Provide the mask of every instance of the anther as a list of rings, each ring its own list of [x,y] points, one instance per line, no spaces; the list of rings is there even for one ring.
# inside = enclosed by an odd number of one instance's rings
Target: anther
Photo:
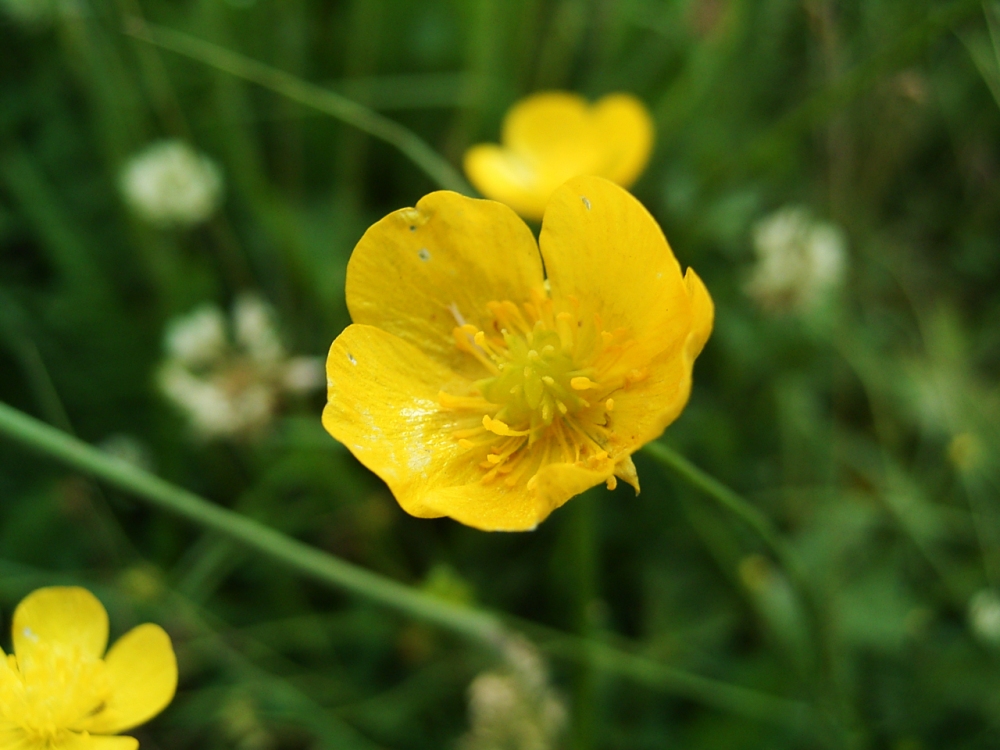
[[[550,376],[542,376],[542,380],[546,385],[553,386],[555,383],[555,379]]]
[[[590,380],[589,378],[580,376],[582,377],[575,377],[571,379],[570,384],[573,389],[581,391],[594,388],[597,384]]]
[[[614,401],[612,398],[608,398],[606,402],[605,403],[605,407],[608,412],[609,412],[613,411],[614,407]]]
[[[502,436],[508,437],[525,436],[529,434],[529,430],[520,431],[511,429],[507,424],[500,420],[496,419],[491,419],[488,415],[484,415],[483,420],[483,427],[495,434]]]

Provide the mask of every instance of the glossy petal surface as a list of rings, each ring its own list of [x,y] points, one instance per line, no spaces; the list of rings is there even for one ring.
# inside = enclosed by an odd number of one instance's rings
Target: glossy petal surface
[[[404,510],[418,517],[450,516],[474,527],[528,529],[539,521],[535,499],[523,486],[513,491],[503,485],[483,486],[478,463],[483,456],[465,451],[451,435],[460,426],[455,414],[440,408],[437,397],[443,387],[461,391],[472,385],[401,338],[373,326],[351,325],[334,342],[327,361],[328,403],[323,414],[323,425],[367,467],[385,481]]]
[[[607,180],[591,177],[578,177],[561,186],[553,196],[543,222],[540,243],[553,298],[575,298],[591,315],[598,314],[607,330],[625,328],[639,343],[644,356],[656,355],[686,341],[691,319],[691,302],[679,265],[657,223],[634,197]]]
[[[377,255],[398,256],[401,230],[416,232],[398,221],[368,235],[362,244],[365,285],[351,287],[354,302],[365,289],[364,324],[350,325],[332,345],[327,365],[329,388],[323,425],[387,484],[404,510],[419,517],[446,516],[483,530],[529,530],[572,497],[597,484],[625,480],[638,491],[639,481],[630,455],[658,434],[681,413],[690,393],[693,362],[712,330],[713,306],[707,290],[693,271],[684,275],[656,222],[634,198],[616,184],[598,177],[576,177],[557,190],[546,213],[540,243],[548,278],[544,284],[534,263],[498,272],[495,264],[496,240],[486,216],[500,216],[500,232],[509,235],[508,215],[484,207],[498,204],[450,195],[439,206],[441,245],[454,249],[445,268],[457,268],[476,281],[469,289],[459,288],[458,272],[431,276],[431,292],[423,298],[407,289],[399,296],[414,302],[404,305],[391,297],[402,280],[386,281],[385,263]],[[437,311],[451,298],[465,299],[470,310],[489,310],[453,316],[453,321],[422,320],[415,310]],[[448,226],[459,226],[458,241],[449,245]],[[474,222],[452,221],[454,217],[485,217]]]
[[[360,240],[348,264],[346,288],[348,306],[354,323],[375,325],[404,339],[452,369],[468,370],[468,360],[454,346],[453,330],[461,321],[482,322],[488,301],[501,299],[526,300],[530,289],[543,283],[542,263],[533,234],[509,208],[493,201],[474,201],[452,192],[442,191],[427,195],[413,208],[397,210],[372,226]]]

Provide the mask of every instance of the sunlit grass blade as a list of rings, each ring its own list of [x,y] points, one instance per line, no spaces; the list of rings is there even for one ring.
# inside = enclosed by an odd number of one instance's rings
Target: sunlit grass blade
[[[259,62],[190,35],[133,18],[126,25],[126,33],[138,39],[193,59],[247,81],[255,83],[298,103],[321,111],[392,145],[403,153],[440,187],[468,195],[474,194],[472,189],[460,174],[439,154],[410,130],[366,107],[336,93]]]

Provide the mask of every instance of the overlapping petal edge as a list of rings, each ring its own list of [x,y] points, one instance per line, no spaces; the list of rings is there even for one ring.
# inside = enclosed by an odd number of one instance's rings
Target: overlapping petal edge
[[[580,176],[557,190],[547,208],[538,244],[525,224],[505,205],[446,192],[428,194],[414,208],[398,210],[372,226],[357,245],[348,267],[346,297],[354,322],[333,343],[327,360],[328,402],[323,414],[324,427],[365,465],[385,481],[404,510],[417,517],[448,517],[483,530],[530,530],[577,493],[617,477],[639,488],[630,454],[657,437],[680,414],[689,397],[693,364],[710,334],[715,310],[706,288],[691,268],[683,273],[657,223],[637,200],[609,180]],[[486,413],[465,414],[454,405],[483,402],[477,384],[483,372],[471,341],[464,343],[461,330],[500,330],[494,315],[508,301],[531,310],[548,306],[550,318],[571,314],[583,337],[585,322],[596,321],[594,331],[613,343],[620,336],[630,342],[615,350],[615,372],[623,373],[601,413],[600,451],[593,447],[583,460],[567,460],[554,437],[523,445],[523,461],[506,481],[486,481],[489,454],[471,448],[461,437],[480,417],[497,436],[513,432]]]

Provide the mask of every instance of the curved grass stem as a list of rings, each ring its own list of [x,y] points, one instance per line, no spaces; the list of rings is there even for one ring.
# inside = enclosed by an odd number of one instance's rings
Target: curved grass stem
[[[689,461],[683,456],[663,443],[653,442],[644,446],[643,450],[660,463],[673,471],[690,484],[712,498],[754,530],[780,562],[787,567],[790,574],[798,577],[801,573],[800,567],[775,527],[763,513],[734,491]]]
[[[302,575],[440,627],[490,648],[500,647],[510,634],[503,617],[482,609],[449,603],[313,548],[256,521],[219,506],[87,444],[0,401],[0,433],[25,446],[111,484],[156,507],[179,516],[260,553]],[[534,625],[528,628],[544,632],[557,651],[565,648],[570,658],[578,658],[584,644],[593,655],[595,665],[602,671],[719,709],[759,721],[800,728],[811,713],[807,704],[685,672],[612,646]]]
[[[406,156],[441,188],[472,196],[475,192],[457,170],[421,138],[400,124],[348,98],[285,72],[193,36],[132,17],[126,21],[125,33],[134,38],[181,55],[265,88],[298,103],[325,113],[395,147]]]

